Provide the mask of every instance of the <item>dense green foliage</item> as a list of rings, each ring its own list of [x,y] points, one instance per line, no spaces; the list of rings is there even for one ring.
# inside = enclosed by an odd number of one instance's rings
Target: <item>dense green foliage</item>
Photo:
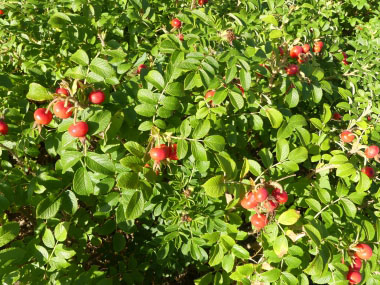
[[[380,184],[376,172],[372,178],[360,170],[366,165],[376,169],[380,157],[368,158],[365,148],[380,141],[380,86],[380,2],[367,0],[238,0],[210,0],[202,6],[191,0],[12,0],[0,2],[4,14],[0,15],[0,119],[8,125],[10,131],[0,137],[0,276],[2,284],[124,284],[235,284],[348,284],[347,275],[357,243],[366,243],[374,253],[361,267],[362,284],[380,284]],[[270,194],[276,188],[288,192],[288,201],[269,213],[262,206],[248,210],[239,205],[246,195],[259,187],[265,187]],[[47,125],[36,125],[33,115],[37,108],[51,108],[57,100],[69,100],[74,106],[73,115],[63,120],[56,117]],[[162,144],[177,144],[178,158],[153,162],[149,150]],[[288,55],[292,46],[306,44],[312,46],[302,65]],[[68,130],[75,120],[87,122],[89,130],[85,139],[71,136]],[[268,223],[261,231],[252,226],[250,220],[256,211],[267,217]],[[94,90],[101,90],[107,95],[104,104],[90,104],[88,94]],[[356,134],[353,143],[343,143],[339,135],[344,129]],[[287,75],[286,67],[296,63],[300,70],[295,76]],[[54,93],[59,86],[71,91],[69,97]],[[321,52],[313,52],[316,41],[324,42]],[[183,25],[172,29],[171,20],[177,17]],[[203,98],[208,90],[216,90],[212,98]],[[141,63],[147,67],[136,72]],[[348,55],[345,65],[343,51]]]

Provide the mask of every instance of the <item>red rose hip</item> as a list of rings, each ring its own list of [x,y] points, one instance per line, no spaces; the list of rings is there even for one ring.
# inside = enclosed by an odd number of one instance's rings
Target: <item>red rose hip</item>
[[[373,168],[368,166],[366,166],[362,168],[361,172],[362,172],[368,176],[369,178],[373,178],[375,176],[375,172]]]
[[[299,68],[298,66],[294,64],[290,64],[286,69],[286,71],[289,76],[293,76],[297,74],[299,72]]]
[[[346,143],[350,143],[351,142],[355,139],[355,136],[352,132],[348,131],[343,131],[340,136],[341,140]]]
[[[101,104],[103,103],[105,99],[105,95],[102,91],[98,90],[90,93],[88,99],[89,97],[89,101],[94,104]]]
[[[140,64],[137,69],[137,73],[140,74],[142,69],[146,69],[148,67],[144,64]]]
[[[82,137],[86,136],[87,133],[89,128],[87,123],[82,121],[80,121],[75,124],[73,124],[69,127],[68,131],[71,136],[76,137]]]
[[[354,255],[359,258],[363,260],[367,260],[371,258],[372,254],[372,250],[370,246],[366,244],[358,244],[355,248],[355,253]]]
[[[264,188],[260,188],[254,192],[253,193],[255,201],[258,203],[262,202],[266,200],[268,196],[268,193],[266,189]]]
[[[268,212],[272,212],[278,207],[278,203],[277,201],[267,200],[266,200],[263,205],[264,205],[264,206]]]
[[[169,159],[172,160],[178,160],[177,153],[177,144],[173,144],[170,146]]]
[[[341,120],[342,116],[338,113],[337,112],[333,114],[333,119],[336,120]]]
[[[360,271],[362,264],[362,260],[359,258],[355,256],[354,258],[353,256],[352,265],[348,268],[350,268],[350,271]]]
[[[151,157],[154,161],[159,162],[162,160],[166,159],[168,156],[168,151],[165,149],[161,147],[155,147],[150,150],[150,152],[149,152]]]
[[[279,204],[284,204],[286,203],[288,199],[288,195],[287,192],[278,188],[275,188],[272,192],[271,194],[276,200]]]
[[[52,113],[48,110],[44,108],[38,108],[34,113],[34,118],[37,123],[41,125],[46,125],[50,123],[53,117]]]
[[[72,115],[72,111],[70,111],[68,110],[74,106],[69,102],[67,102],[67,106],[65,106],[65,101],[59,101],[54,105],[53,110],[54,114],[59,118],[64,119],[68,118]]]
[[[347,275],[347,280],[348,280],[350,284],[358,284],[360,283],[362,278],[360,272],[356,271],[349,271]]]
[[[290,51],[290,57],[294,58],[298,58],[299,55],[303,53],[303,48],[300,46],[294,46]]]
[[[268,221],[266,216],[262,214],[254,214],[251,218],[251,223],[254,228],[259,231],[263,228],[268,224]]]
[[[5,121],[0,120],[0,134],[2,135],[6,135],[8,132],[8,127],[7,123],[3,122]]]
[[[379,147],[374,145],[370,146],[365,149],[365,154],[367,158],[373,158],[377,156],[379,152]]]
[[[247,209],[251,209],[256,207],[257,206],[257,202],[256,202],[254,197],[253,192],[249,192],[241,201],[240,203],[243,208]]]
[[[57,88],[55,92],[57,94],[61,94],[67,96],[69,95],[69,91],[67,89],[63,88]]]
[[[310,45],[308,44],[304,44],[302,47],[303,52],[305,53],[309,52],[310,48]]]
[[[204,97],[206,100],[206,102],[208,98],[213,97],[216,91],[214,90],[210,90],[208,91],[207,91]],[[210,100],[209,103],[212,104],[212,100]]]
[[[175,28],[180,28],[182,24],[182,23],[178,18],[174,18],[171,22],[172,27]]]

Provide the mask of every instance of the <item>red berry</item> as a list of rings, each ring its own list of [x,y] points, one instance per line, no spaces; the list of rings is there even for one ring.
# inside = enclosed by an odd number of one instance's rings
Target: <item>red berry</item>
[[[2,135],[6,135],[8,132],[8,127],[7,123],[3,122],[5,121],[0,120],[0,134]]]
[[[208,91],[207,91],[204,97],[206,100],[206,102],[208,98],[213,97],[216,91],[214,90],[210,90]],[[212,100],[210,100],[209,103],[212,104]]]
[[[367,116],[367,120],[370,121],[372,120],[371,116]]]
[[[355,139],[355,135],[349,131],[343,131],[340,136],[341,140],[346,143],[350,143],[351,142]]]
[[[184,39],[184,35],[182,34],[178,34],[178,37],[180,41],[183,41]]]
[[[362,168],[361,172],[362,172],[368,176],[369,178],[373,178],[375,174],[375,172],[373,168],[371,167],[366,166]]]
[[[38,108],[34,113],[34,118],[37,123],[41,125],[46,125],[50,123],[53,117],[52,113],[48,110],[44,108]]]
[[[298,57],[302,52],[303,54],[303,48],[300,46],[294,46],[290,51],[290,57],[294,58],[298,58]]]
[[[360,271],[362,264],[362,263],[361,259],[355,256],[352,261],[352,265],[349,267],[350,271]]]
[[[347,275],[347,280],[348,280],[350,284],[358,284],[360,283],[362,278],[360,273],[357,271],[349,271]]]
[[[276,201],[270,200],[266,200],[263,205],[264,205],[264,206],[267,210],[269,212],[273,212],[278,206],[278,202]]]
[[[161,147],[154,147],[156,148],[152,148],[149,153],[150,153],[151,158],[156,161],[159,162],[162,160],[166,159],[168,157],[168,153],[167,150]]]
[[[237,85],[237,86],[240,90],[242,94],[243,95],[244,95],[244,91],[245,92],[242,86],[238,84]]]
[[[303,52],[305,53],[309,52],[310,48],[310,45],[308,44],[304,44],[302,47]]]
[[[284,55],[284,51],[282,47],[279,47],[279,52],[282,57]]]
[[[313,51],[317,53],[321,52],[322,49],[324,45],[323,42],[319,41],[320,42],[317,42],[314,44]]]
[[[333,115],[333,119],[338,120],[339,120],[343,117],[338,113],[334,113]]]
[[[54,114],[59,118],[64,119],[68,118],[72,115],[72,111],[70,111],[68,110],[74,106],[69,102],[67,102],[67,106],[65,108],[65,101],[59,101],[54,105],[53,110]]]
[[[99,104],[103,103],[105,99],[105,95],[102,91],[98,90],[90,93],[88,99],[89,97],[89,101],[94,104]]]
[[[180,20],[178,18],[174,18],[171,22],[172,27],[175,28],[180,28],[182,24]]]
[[[169,159],[172,160],[178,160],[177,153],[177,144],[172,144],[170,147]]]
[[[203,5],[208,3],[208,0],[198,0],[198,4],[201,6],[203,6]]]
[[[268,196],[268,191],[264,188],[260,188],[254,192],[253,193],[254,198],[257,203],[258,203],[262,202],[266,200]]]
[[[171,151],[170,147],[164,144],[161,144],[160,147],[162,149],[165,151],[166,158],[170,156]]]
[[[139,75],[142,69],[146,69],[148,67],[144,64],[140,64],[137,69],[137,72]]]
[[[256,202],[254,197],[253,192],[249,192],[241,201],[240,203],[243,208],[247,209],[251,209],[256,207],[257,206],[257,202]]]
[[[259,231],[263,228],[268,224],[268,221],[266,216],[262,214],[254,214],[251,218],[251,222],[252,226],[253,226]]]
[[[3,15],[4,13],[4,11],[2,10],[0,10],[0,15]]]
[[[294,64],[290,64],[286,69],[287,74],[291,76],[295,75],[299,72],[299,68],[298,66]]]
[[[365,260],[367,260],[371,258],[372,254],[372,250],[370,246],[366,244],[358,244],[355,248],[356,250],[354,255],[359,258]]]
[[[69,127],[68,131],[71,136],[76,137],[83,137],[87,134],[89,127],[88,129],[88,124],[84,122],[80,121],[75,124],[73,124]]]
[[[57,94],[61,94],[67,96],[69,95],[69,91],[67,89],[63,88],[57,88],[55,93]]]
[[[272,195],[276,200],[279,204],[284,204],[286,203],[288,199],[288,195],[287,192],[278,188],[276,188],[272,191]]]
[[[370,146],[365,149],[365,154],[367,158],[373,158],[377,156],[379,152],[379,147],[374,145]]]
[[[346,53],[344,52],[342,52],[342,54],[345,60],[346,59],[348,58],[348,57]]]

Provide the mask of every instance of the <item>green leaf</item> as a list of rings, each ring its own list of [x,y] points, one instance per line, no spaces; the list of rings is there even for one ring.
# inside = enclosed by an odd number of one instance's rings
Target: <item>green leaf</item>
[[[180,103],[180,102],[177,98],[168,96],[164,98],[161,103],[165,109],[173,111],[175,110],[179,110],[181,106]]]
[[[236,109],[242,109],[244,106],[244,98],[239,94],[233,91],[232,90],[229,94],[229,97],[232,104]]]
[[[92,60],[90,66],[89,65],[90,70],[96,74],[104,79],[115,77],[116,75],[115,71],[110,64],[105,60],[100,58],[96,58]]]
[[[313,99],[315,103],[319,103],[321,100],[323,96],[323,91],[321,87],[314,85],[313,86]]]
[[[89,126],[89,130],[88,134],[91,135],[97,134],[105,130],[108,125],[110,124],[112,116],[111,112],[107,110],[101,110],[103,111],[94,112],[96,113],[89,118],[88,118],[87,122]]]
[[[281,30],[272,30],[269,35],[270,38],[273,39],[279,38],[282,37],[283,34]]]
[[[138,174],[133,172],[128,172],[121,174],[117,182],[118,187],[121,188],[125,188],[136,189],[139,183]]]
[[[263,281],[268,282],[274,283],[275,282],[280,278],[281,274],[281,270],[275,268],[271,270],[261,274],[260,276]]]
[[[145,77],[145,80],[150,83],[159,90],[163,90],[165,86],[165,82],[163,77],[160,72],[159,72],[155,70],[151,70]]]
[[[183,159],[186,155],[188,151],[188,145],[187,141],[183,139],[179,139],[177,143],[177,156],[179,159]]]
[[[107,155],[103,154],[99,154],[92,152],[88,152],[87,155],[86,159],[86,163],[88,167],[89,168],[95,172],[100,173],[107,175],[111,175],[115,172],[115,168],[114,164]]]
[[[277,237],[274,242],[273,245],[274,252],[275,252],[277,256],[281,258],[282,257],[286,254],[287,254],[288,250],[288,243],[287,238],[283,235],[281,235]]]
[[[151,104],[139,104],[141,105],[137,105],[134,109],[136,113],[142,116],[147,117],[153,117],[156,113],[156,106]]]
[[[211,135],[213,136],[209,136],[204,139],[204,144],[209,148],[215,151],[219,152],[224,150],[225,146],[225,138],[219,135]]]
[[[48,92],[46,88],[45,88],[39,84],[35,83],[31,83],[29,86],[29,90],[26,96],[27,98],[27,99],[35,101],[44,101],[53,99],[53,95]]]
[[[251,76],[250,72],[242,68],[240,71],[240,72],[239,76],[242,87],[245,90],[249,90],[249,89],[251,85]]]
[[[87,66],[89,63],[89,58],[85,50],[79,49],[70,57],[70,60],[78,64],[83,66]]]
[[[123,192],[122,198],[123,196],[122,202],[125,212],[125,218],[128,220],[132,220],[137,218],[143,213],[144,209],[144,199],[142,194],[141,191],[135,190],[129,190],[125,192]]]
[[[330,107],[328,104],[323,104],[323,109],[322,122],[325,124],[330,120],[332,115]]]
[[[207,153],[205,149],[201,143],[197,141],[191,141],[191,151],[196,161],[207,161]]]
[[[94,190],[92,182],[88,173],[85,167],[82,167],[76,170],[73,181],[73,189],[75,193],[79,195],[88,196],[91,194],[93,194]]]
[[[125,143],[124,146],[130,153],[140,158],[143,158],[146,152],[145,148],[138,143],[133,141],[129,141]]]
[[[54,236],[52,232],[49,228],[46,228],[44,234],[42,238],[44,245],[50,248],[54,248],[55,244],[55,240]]]
[[[117,233],[114,234],[113,239],[113,249],[115,252],[119,252],[123,250],[125,248],[126,244],[126,240],[123,234],[117,232]]]
[[[228,90],[224,88],[223,89],[219,89],[217,90],[212,98],[212,100],[215,105],[219,105],[220,104],[227,98],[228,94]]]
[[[346,198],[342,198],[340,201],[340,202],[342,205],[344,210],[347,215],[348,216],[354,218],[356,215],[357,209],[353,202]]]
[[[183,83],[179,82],[172,82],[167,85],[165,92],[170,95],[178,97],[181,97],[185,95],[184,91],[184,87]]]
[[[372,181],[365,173],[361,172],[360,173],[360,177],[359,182],[356,187],[356,191],[361,192],[368,190],[370,188]]]
[[[308,159],[308,152],[306,148],[304,147],[298,147],[290,152],[289,156],[289,160],[294,162],[297,163],[301,163]]]
[[[261,166],[257,161],[253,160],[248,160],[249,165],[249,169],[251,173],[255,176],[259,176],[262,172],[262,170]]]
[[[285,139],[279,139],[276,144],[276,157],[279,162],[281,161],[285,161],[289,154],[289,144],[287,140]]]
[[[72,167],[77,164],[77,163],[83,156],[84,155],[80,152],[76,151],[66,151],[61,155],[61,159],[62,171],[65,172]]]
[[[70,225],[70,223],[68,222],[62,222],[57,225],[56,226],[54,230],[54,235],[57,241],[62,242],[66,240]]]
[[[244,248],[241,246],[237,244],[235,244],[232,248],[231,252],[237,257],[243,259],[249,259],[250,255],[248,251]]]
[[[223,255],[224,256],[222,247],[218,244],[219,245],[215,245],[211,251],[211,256],[209,260],[209,265],[213,267],[221,263],[223,259]]]
[[[186,138],[190,135],[192,128],[190,124],[189,120],[185,120],[183,121],[182,122],[180,128],[181,138]]]
[[[139,91],[137,93],[137,98],[138,98],[140,102],[149,104],[154,105],[156,105],[158,102],[160,96],[158,93],[154,93],[151,91],[147,89],[139,89]]]
[[[224,182],[224,178],[222,175],[218,175],[209,179],[209,180],[202,185],[204,188],[206,192],[206,194],[212,197],[216,198],[222,195],[227,191],[226,186]]]
[[[47,197],[38,204],[36,210],[36,217],[42,219],[48,219],[54,217],[58,212],[61,204],[61,200],[59,197],[56,201],[54,197]]]
[[[192,137],[195,139],[200,139],[207,135],[208,131],[209,132],[211,125],[209,120],[201,120],[203,121],[199,121],[198,125],[194,129]]]
[[[0,227],[0,247],[2,247],[10,242],[15,239],[18,235],[20,231],[20,226],[18,222],[7,222]]]
[[[233,254],[228,254],[223,257],[222,264],[223,269],[228,273],[232,271],[235,262],[235,258]]]
[[[277,27],[278,26],[278,22],[274,16],[272,15],[262,15],[260,16],[260,20],[261,20],[266,23],[271,24]]]
[[[318,229],[312,225],[310,224],[306,224],[305,226],[304,224],[304,229],[307,234],[313,241],[317,246],[321,246],[320,245],[322,241],[322,235]]]
[[[55,12],[50,18],[48,21],[48,24],[55,28],[61,29],[68,26],[69,23],[71,23],[71,19],[66,14],[59,12]]]
[[[277,110],[273,108],[267,108],[265,111],[267,116],[269,119],[273,128],[279,128],[283,120],[283,115]]]
[[[281,214],[278,219],[278,221],[280,224],[287,225],[292,225],[296,223],[299,219],[301,215],[294,209],[289,209]]]
[[[349,163],[345,163],[337,166],[337,170],[336,175],[340,177],[346,177],[357,174],[356,173],[356,170],[353,164]]]
[[[297,106],[299,102],[299,94],[297,89],[296,88],[292,88],[291,92],[288,92],[286,95],[285,100],[289,107],[289,108],[293,108]]]

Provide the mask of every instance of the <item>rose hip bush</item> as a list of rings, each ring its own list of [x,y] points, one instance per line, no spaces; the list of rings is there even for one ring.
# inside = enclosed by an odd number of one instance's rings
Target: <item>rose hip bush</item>
[[[380,161],[379,150],[380,38],[379,2],[375,1],[261,1],[251,0],[229,1],[158,0],[108,1],[27,1],[0,2],[0,212],[0,276],[2,284],[343,284],[380,284],[380,198],[378,168]]]

